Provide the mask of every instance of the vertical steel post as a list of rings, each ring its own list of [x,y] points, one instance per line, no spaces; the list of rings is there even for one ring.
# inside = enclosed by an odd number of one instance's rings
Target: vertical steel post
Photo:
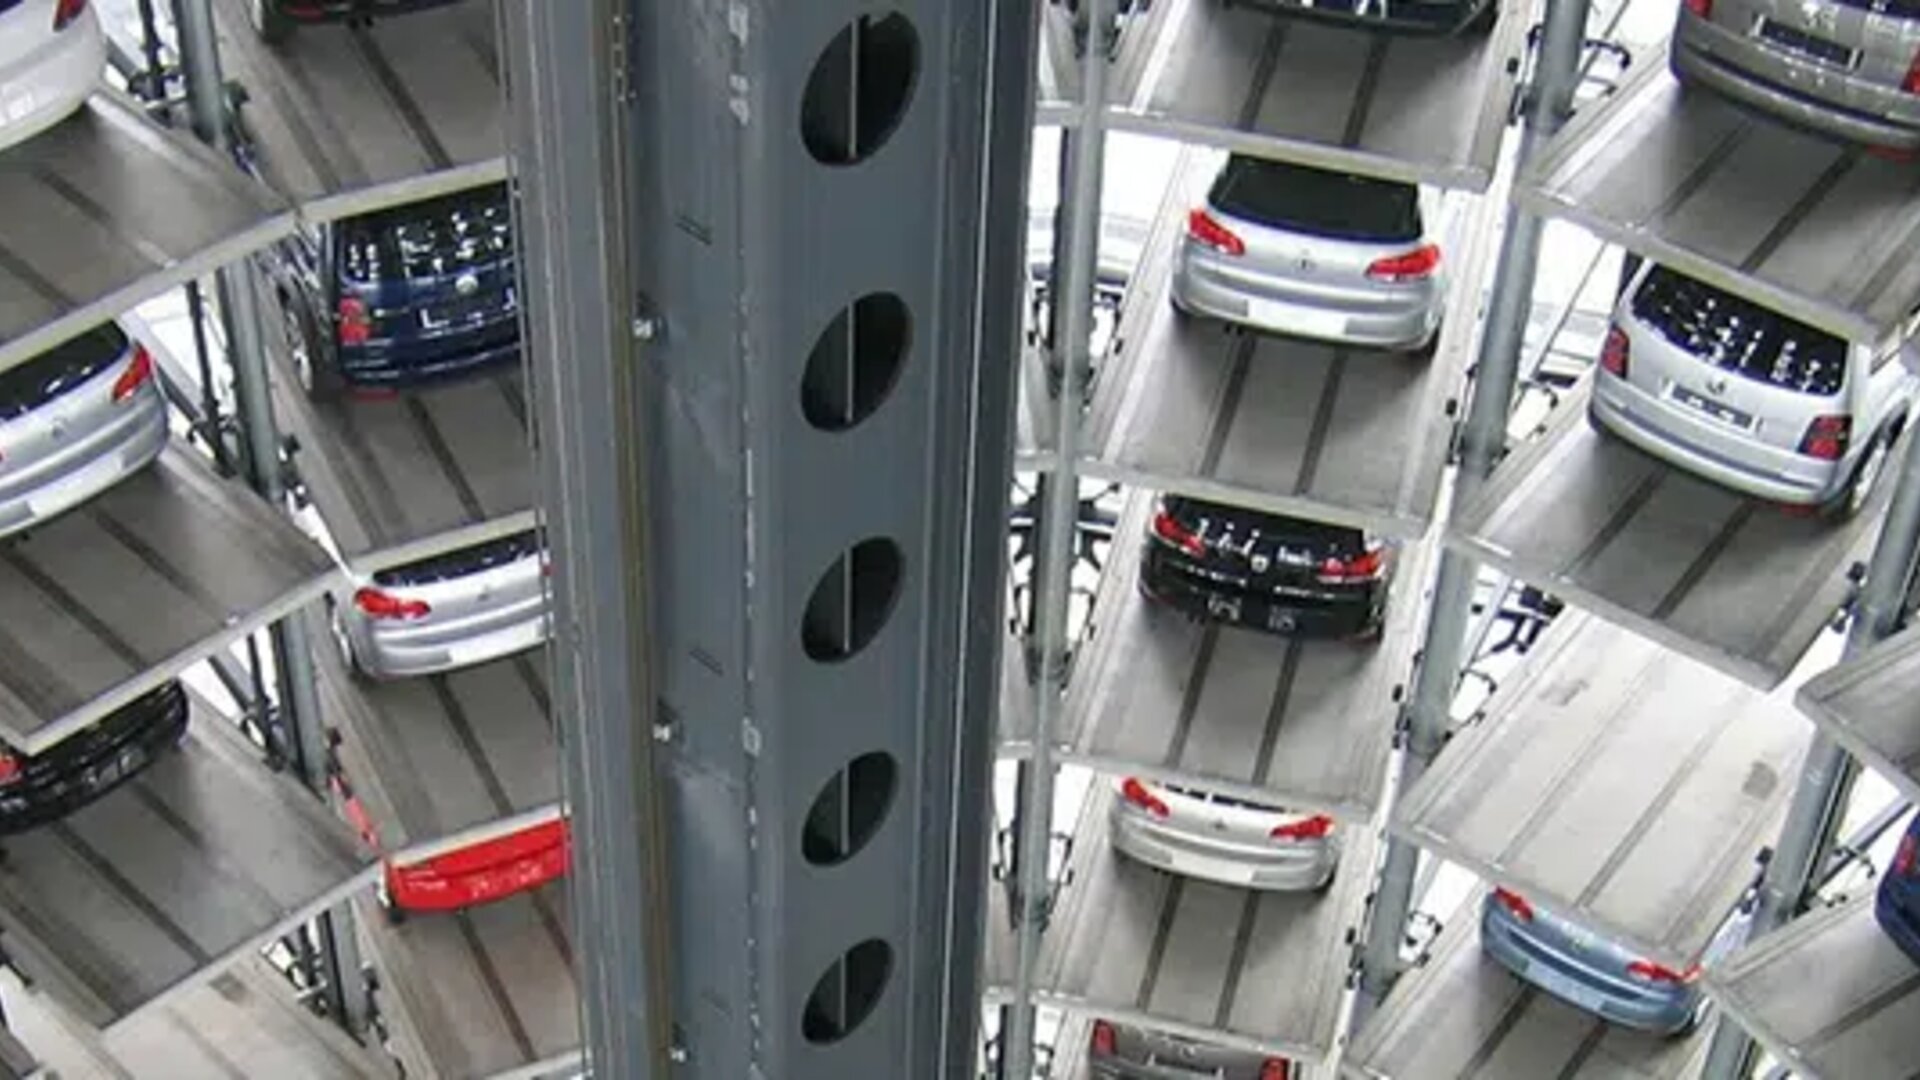
[[[1491,473],[1505,447],[1507,423],[1536,276],[1543,220],[1509,203],[1467,417],[1461,431],[1461,460],[1452,497],[1456,512]],[[1461,671],[1478,563],[1448,548],[1440,554],[1426,636],[1408,708],[1407,749],[1399,781],[1402,791],[1417,781],[1443,746]],[[1547,0],[1539,51],[1526,92],[1523,126],[1515,171],[1523,170],[1571,115],[1585,39],[1589,0]],[[1357,1023],[1382,1000],[1402,970],[1400,946],[1411,910],[1420,848],[1397,837],[1390,839],[1380,885],[1374,899],[1363,957]]]
[[[256,266],[248,259],[218,270],[217,284],[227,335],[228,357],[234,376],[237,419],[240,423],[246,476],[254,490],[280,510],[288,510],[287,495],[279,454],[280,440],[272,407]],[[319,798],[327,798],[326,746],[307,622],[297,614],[271,627],[283,726],[293,734],[288,747],[303,779]],[[178,9],[181,54],[195,134],[223,151],[231,149],[224,88],[210,0],[180,0]],[[357,952],[351,931],[351,909],[344,905],[318,918],[326,999],[331,1014],[356,1033],[365,1022],[359,995],[346,992],[347,973],[358,971]]]
[[[1067,141],[1055,229],[1065,233],[1056,246],[1050,286],[1053,309],[1052,367],[1059,372],[1060,386],[1055,402],[1056,466],[1043,488],[1039,514],[1034,597],[1038,668],[1033,684],[1035,721],[1031,760],[1021,772],[1020,820],[1016,821],[1014,995],[1002,1035],[1003,1078],[1029,1080],[1033,1073],[1035,1008],[1033,1002],[1042,935],[1052,902],[1049,869],[1055,780],[1054,735],[1065,693],[1070,585],[1078,511],[1078,464],[1085,381],[1091,369],[1091,341],[1106,133],[1105,102],[1109,63],[1105,48],[1085,49],[1078,122]],[[1113,0],[1084,0],[1084,10],[1093,27],[1102,27],[1112,15]]]
[[[956,1080],[975,1071],[989,792],[1023,269],[1022,203],[1037,21],[1031,5],[895,0],[884,15],[859,0],[571,3],[508,0],[503,4],[537,450],[554,576],[554,691],[576,855],[572,885],[591,1068],[601,1077],[802,1080],[908,1076]]]
[[[1818,884],[1816,873],[1825,866],[1837,832],[1842,827],[1857,764],[1823,729],[1817,730],[1797,782],[1782,831],[1763,874],[1749,940],[1770,933],[1799,915]],[[1920,432],[1909,431],[1893,494],[1857,598],[1843,651],[1843,660],[1853,658],[1896,631],[1920,544],[1920,436]],[[1702,1080],[1733,1080],[1748,1073],[1754,1047],[1749,1036],[1722,1014]]]

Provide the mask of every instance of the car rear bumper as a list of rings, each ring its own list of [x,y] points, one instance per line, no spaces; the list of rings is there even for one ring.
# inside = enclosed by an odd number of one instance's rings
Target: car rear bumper
[[[1316,841],[1251,844],[1193,829],[1174,827],[1143,812],[1135,812],[1124,802],[1116,801],[1110,813],[1111,841],[1116,850],[1139,862],[1173,874],[1263,891],[1302,891],[1320,888],[1332,879],[1340,859],[1338,841],[1332,838]]]
[[[1862,442],[1857,439],[1854,455],[1835,463],[1778,450],[1757,443],[1739,447],[1737,453],[1721,447],[1729,437],[1705,416],[1697,417],[1677,405],[1662,401],[1612,376],[1597,375],[1589,405],[1591,416],[1608,431],[1652,455],[1717,484],[1765,501],[1798,506],[1823,505],[1840,495]]]
[[[61,453],[38,461],[0,483],[0,537],[31,529],[85,502],[149,465],[164,449],[168,436],[165,404],[157,393],[143,393],[113,423],[91,433]]]
[[[76,755],[57,746],[45,753],[52,768],[19,790],[0,795],[0,835],[8,835],[61,819],[106,795],[146,769],[170,747],[179,742],[188,724],[190,710],[185,695],[168,687],[137,700],[125,710],[150,712],[141,718],[139,727],[107,745]],[[101,723],[112,724],[125,714],[116,714]]]
[[[544,644],[550,629],[544,597],[537,595],[455,621],[409,625],[403,622],[387,623],[353,616],[357,628],[353,645],[355,661],[363,673],[376,678],[402,678],[438,673],[489,662]]]
[[[1583,1010],[1623,1026],[1659,1034],[1678,1034],[1691,1026],[1700,1003],[1700,992],[1690,985],[1666,990],[1632,988],[1602,973],[1589,971],[1581,960],[1555,952],[1542,941],[1526,933],[1513,918],[1501,914],[1495,905],[1482,905],[1481,936],[1483,951],[1521,980]]]
[[[522,352],[516,322],[510,318],[496,327],[433,338],[381,341],[362,346],[340,347],[338,368],[342,381],[350,387],[398,390],[424,388],[497,369],[517,366]]]
[[[1279,595],[1227,588],[1210,588],[1172,565],[1165,552],[1150,542],[1139,572],[1138,584],[1146,599],[1169,606],[1190,616],[1268,632],[1311,637],[1360,637],[1377,631],[1381,625],[1386,590],[1383,583],[1339,588],[1331,602],[1295,601]]]
[[[1895,891],[1901,887],[1890,878],[1884,881],[1876,896],[1875,915],[1881,928],[1913,962],[1920,965],[1920,917],[1912,913],[1920,909],[1920,896],[1915,897],[1916,902],[1903,907]],[[1906,886],[1907,891],[1920,895],[1920,886]]]
[[[0,72],[0,151],[45,131],[74,112],[99,85],[106,60],[104,37],[96,18],[91,13],[52,38],[53,45],[30,56],[23,62]]]
[[[1090,1076],[1098,1080],[1243,1080],[1256,1080],[1263,1061],[1259,1056],[1248,1054],[1250,1062],[1244,1072],[1221,1073],[1211,1070],[1201,1072],[1181,1067],[1130,1061],[1116,1058],[1090,1058],[1088,1065]]]
[[[1183,242],[1178,252],[1171,287],[1171,300],[1179,310],[1269,332],[1366,348],[1401,351],[1419,349],[1431,341],[1440,324],[1443,291],[1432,281],[1416,287],[1358,284],[1349,286],[1313,285],[1285,278],[1243,273],[1214,264],[1224,261]]]
[[[1705,86],[1734,101],[1783,118],[1795,124],[1847,140],[1899,150],[1920,150],[1920,97],[1850,75],[1836,67],[1800,58],[1728,30],[1682,11],[1671,46],[1671,65],[1679,78]]]

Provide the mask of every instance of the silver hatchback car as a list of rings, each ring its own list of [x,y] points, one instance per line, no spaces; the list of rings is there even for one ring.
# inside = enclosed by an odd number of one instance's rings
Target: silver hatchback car
[[[1636,274],[1616,307],[1590,400],[1590,418],[1598,427],[1692,473],[1757,498],[1845,517],[1861,509],[1884,470],[1891,446],[1909,416],[1918,381],[1901,362],[1910,345],[1894,339],[1873,347],[1854,344],[1663,266],[1648,263]]]
[[[1441,322],[1445,294],[1440,245],[1429,235],[1429,223],[1438,218],[1438,198],[1413,185],[1233,154],[1216,177],[1202,206],[1193,209],[1176,255],[1170,298],[1176,309],[1274,333],[1394,351],[1420,350],[1433,341]]]
[[[1484,896],[1481,915],[1482,950],[1520,979],[1586,1011],[1623,1026],[1666,1035],[1685,1034],[1697,1024],[1704,1010],[1704,996],[1698,984],[1698,967],[1679,973],[1644,959],[1571,920],[1547,910],[1514,891],[1496,888]]]
[[[1098,1080],[1291,1080],[1290,1064],[1284,1059],[1100,1019],[1092,1023],[1088,1060],[1090,1075]]]
[[[1117,795],[1109,814],[1113,848],[1139,862],[1175,874],[1263,891],[1304,891],[1325,888],[1334,878],[1341,850],[1331,817],[1301,814],[1213,792],[1126,776],[1116,782]]]
[[[1682,80],[1706,86],[1731,99],[1834,136],[1900,152],[1920,151],[1920,0],[1684,0],[1669,53],[1674,71]]]
[[[360,676],[382,679],[432,674],[487,662],[542,644],[550,633],[544,583],[545,557],[537,532],[529,530],[356,578],[350,595],[330,601],[331,626],[337,647],[350,670]]]
[[[0,537],[29,529],[88,500],[149,465],[165,447],[168,436],[166,406],[156,383],[151,355],[110,322],[22,364],[0,372]]]

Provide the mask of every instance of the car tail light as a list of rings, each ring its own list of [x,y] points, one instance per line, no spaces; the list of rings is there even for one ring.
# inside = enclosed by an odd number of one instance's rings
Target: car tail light
[[[131,359],[114,384],[111,392],[113,401],[122,402],[128,399],[153,378],[153,365],[151,355],[143,345],[136,345]]]
[[[1610,327],[1604,343],[1600,358],[1601,367],[1606,372],[1617,377],[1626,378],[1628,374],[1630,354],[1630,342],[1627,335],[1620,327]]]
[[[1128,777],[1122,783],[1121,792],[1126,801],[1146,810],[1155,816],[1164,818],[1171,812],[1165,802],[1151,792],[1142,781],[1135,777]]]
[[[1188,222],[1188,234],[1193,240],[1228,255],[1238,256],[1245,254],[1245,245],[1241,238],[1210,215],[1205,209],[1197,208],[1190,211]]]
[[[1283,840],[1309,840],[1325,838],[1331,832],[1334,822],[1329,816],[1317,815],[1299,821],[1274,827],[1270,832],[1270,837]]]
[[[1290,1074],[1289,1064],[1284,1060],[1276,1058],[1267,1058],[1263,1063],[1257,1080],[1289,1080]]]
[[[0,785],[10,784],[21,776],[24,770],[22,761],[15,753],[0,751]]]
[[[1534,910],[1530,902],[1519,894],[1503,888],[1496,888],[1493,894],[1496,901],[1522,922],[1531,922],[1534,917]]]
[[[1206,545],[1194,531],[1179,521],[1169,512],[1163,510],[1156,514],[1152,524],[1153,535],[1162,542],[1182,550],[1193,557],[1203,557],[1206,553]]]
[[[1357,555],[1346,557],[1330,556],[1321,563],[1316,576],[1320,582],[1328,584],[1347,584],[1376,580],[1384,568],[1384,559],[1380,547],[1371,547]]]
[[[1703,19],[1712,17],[1713,0],[1683,0],[1686,10]]]
[[[1920,95],[1920,50],[1917,50],[1910,63],[1900,88],[1908,94]]]
[[[65,29],[79,18],[87,9],[88,0],[58,0],[55,6],[53,25],[53,29],[57,32]]]
[[[411,620],[425,617],[431,613],[431,606],[424,601],[416,599],[404,599],[375,588],[368,587],[357,590],[354,595],[354,604],[371,618],[386,620]]]
[[[1116,1054],[1116,1030],[1110,1022],[1103,1020],[1096,1020],[1092,1026],[1092,1032],[1090,1041],[1092,1054],[1097,1057],[1110,1057]]]
[[[1799,445],[1799,453],[1821,460],[1837,461],[1845,456],[1850,440],[1852,418],[1848,415],[1822,415],[1814,418],[1809,425]]]
[[[1894,876],[1920,876],[1920,838],[1910,833],[1903,838],[1893,861],[1891,872]]]
[[[341,297],[338,306],[338,340],[341,345],[356,346],[366,344],[372,338],[372,322],[365,302],[358,297]]]
[[[1436,244],[1425,244],[1411,252],[1377,260],[1368,266],[1366,274],[1369,278],[1390,282],[1400,282],[1424,279],[1436,270],[1441,260],[1441,250]]]
[[[1656,963],[1645,960],[1635,960],[1627,965],[1627,972],[1636,978],[1646,982],[1679,986],[1691,983],[1697,977],[1698,971],[1697,967],[1691,968],[1686,972],[1677,972]]]

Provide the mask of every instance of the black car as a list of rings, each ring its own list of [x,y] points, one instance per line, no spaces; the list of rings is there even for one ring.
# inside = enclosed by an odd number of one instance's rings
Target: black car
[[[170,681],[38,755],[30,757],[8,748],[0,748],[0,835],[11,834],[63,818],[98,799],[139,773],[183,738],[190,714],[186,692],[178,681]]]
[[[1484,30],[1492,26],[1498,14],[1498,0],[1406,0],[1396,3],[1386,3],[1375,0],[1229,0],[1233,4],[1282,15],[1412,36],[1448,36],[1471,30]]]
[[[1375,638],[1382,629],[1392,565],[1391,550],[1360,530],[1178,496],[1166,496],[1149,526],[1138,585],[1145,596],[1193,616],[1275,633],[1354,638]]]
[[[364,21],[374,17],[440,6],[456,0],[249,0],[249,16],[256,34],[264,41],[275,43],[285,40],[297,24],[336,21]]]
[[[520,347],[515,253],[508,190],[503,182],[483,186],[333,222],[297,235],[274,248],[264,263],[279,304],[287,348],[301,384],[312,397],[325,398],[347,391],[382,393],[418,387],[519,363]]]

